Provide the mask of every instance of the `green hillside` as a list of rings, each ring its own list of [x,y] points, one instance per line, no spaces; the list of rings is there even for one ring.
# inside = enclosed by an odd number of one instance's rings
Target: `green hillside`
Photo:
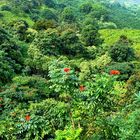
[[[45,13],[49,8],[48,12],[52,12],[53,16],[55,15],[60,22],[62,22],[62,18],[60,14],[63,10],[64,8],[68,6],[72,8],[73,13],[77,13],[75,15],[76,20],[82,20],[85,16],[89,16],[95,18],[97,18],[97,20],[110,23],[111,22],[115,24],[116,24],[117,28],[127,28],[132,29],[130,28],[136,29],[140,29],[139,23],[140,21],[140,15],[139,8],[136,9],[136,7],[132,5],[131,8],[124,7],[117,3],[111,4],[107,3],[109,2],[103,1],[101,0],[101,2],[97,1],[92,2],[92,0],[89,0],[85,2],[83,0],[71,1],[54,1],[47,2],[44,0],[39,0],[33,1],[35,0],[29,1],[31,0],[23,1],[19,0],[19,1],[14,0],[10,1],[6,0],[2,0],[1,2],[0,0],[0,10],[1,8],[0,15],[0,23],[4,22],[8,23],[12,20],[18,20],[22,19],[25,20],[32,26],[35,20],[40,20],[46,18],[42,13]],[[92,7],[93,7],[89,13],[80,12],[80,6],[82,9],[82,4],[86,9],[88,4]],[[79,10],[77,8],[78,6]],[[46,17],[49,18],[51,17]]]
[[[135,10],[136,11],[129,9],[128,9],[124,7],[113,6],[111,9],[112,13],[111,11],[112,14],[110,16],[111,21],[113,21],[118,27],[119,28],[131,28],[129,29],[133,28],[136,29],[140,29],[139,22],[140,24],[140,14],[139,12]]]
[[[117,1],[112,2],[109,0],[0,0],[0,140],[140,140],[140,67],[140,10],[138,5],[126,5]]]

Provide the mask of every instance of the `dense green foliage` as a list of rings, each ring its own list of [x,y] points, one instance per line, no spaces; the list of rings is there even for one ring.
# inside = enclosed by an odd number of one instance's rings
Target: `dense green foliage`
[[[125,62],[133,60],[134,56],[134,52],[132,48],[128,47],[132,44],[131,43],[127,38],[126,36],[121,36],[118,42],[116,42],[116,44],[110,48],[109,52],[110,56],[112,59],[113,60],[116,62]]]
[[[9,35],[4,29],[0,28],[0,41],[1,39],[0,48],[0,65],[1,63],[0,68],[0,83],[2,82],[4,83],[8,81],[17,73],[17,74],[20,73],[23,62],[22,57],[21,48],[17,45],[16,44],[14,41],[10,40],[10,36]]]
[[[86,0],[18,0],[1,0],[0,3],[0,91],[0,139],[3,140],[140,140],[139,118],[140,114],[140,36],[139,23],[140,19],[139,6],[135,10],[133,7],[129,8],[118,3],[110,3],[105,0]],[[128,16],[125,20],[122,18]]]

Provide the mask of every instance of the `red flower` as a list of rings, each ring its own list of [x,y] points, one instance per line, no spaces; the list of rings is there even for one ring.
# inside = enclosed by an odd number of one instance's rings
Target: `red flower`
[[[31,117],[28,115],[26,115],[25,118],[26,121],[30,121]]]
[[[66,72],[66,73],[70,72],[70,68],[64,68],[64,72]]]
[[[120,71],[116,70],[111,70],[110,73],[110,75],[119,75],[120,73]]]
[[[86,88],[82,85],[80,85],[80,89],[79,87],[80,91],[84,91],[85,89]]]

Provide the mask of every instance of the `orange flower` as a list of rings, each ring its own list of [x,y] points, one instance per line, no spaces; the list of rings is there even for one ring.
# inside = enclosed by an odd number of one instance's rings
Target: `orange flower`
[[[80,91],[84,91],[85,89],[86,88],[82,85],[80,85],[80,89],[79,87]]]
[[[120,73],[120,71],[116,70],[111,70],[110,73],[110,75],[119,75]]]
[[[66,73],[70,72],[70,68],[64,68],[64,72],[66,72]]]
[[[26,121],[30,121],[31,117],[28,115],[26,115],[25,118]]]

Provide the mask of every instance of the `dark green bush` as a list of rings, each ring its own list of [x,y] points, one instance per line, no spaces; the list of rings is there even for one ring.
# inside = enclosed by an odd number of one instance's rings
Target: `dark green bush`
[[[4,16],[1,12],[0,14],[0,18],[4,17]]]
[[[3,5],[1,8],[2,11],[11,11],[13,9],[8,5]]]
[[[10,81],[14,74],[19,73],[21,72],[22,64],[23,64],[23,60],[21,50],[21,48],[12,41],[10,40],[10,36],[6,32],[5,30],[1,28],[0,31],[0,41],[1,39],[0,46],[0,61],[1,65],[0,66],[0,80],[3,84],[4,83],[8,81]]]
[[[52,0],[44,0],[45,4],[49,7],[54,8],[56,5],[54,1]]]
[[[34,14],[30,16],[33,21],[37,22],[40,18],[41,17],[37,14]]]
[[[62,50],[63,54],[73,56],[75,56],[79,54],[79,55],[84,53],[84,49],[83,46],[80,41],[78,36],[76,34],[74,30],[68,29],[64,31],[63,31],[61,35],[62,44],[63,46]]]
[[[37,47],[42,53],[42,54],[47,55],[56,55],[60,54],[61,50],[61,42],[58,31],[54,29],[50,29],[52,28],[48,29],[48,30],[44,32],[40,32],[33,41],[31,45],[32,47],[32,45]]]
[[[110,47],[109,54],[113,61],[118,62],[125,62],[133,60],[135,55],[134,56],[134,52],[133,48],[130,47],[131,43],[127,38],[128,37],[122,36],[121,36],[119,41],[114,44],[114,46]]]
[[[64,8],[64,9],[62,13],[62,20],[67,22],[70,23],[75,22],[76,18],[73,10],[71,7],[68,7]]]
[[[10,35],[6,32],[6,30],[1,27],[0,28],[0,41],[1,39],[0,45],[6,41],[10,39]]]
[[[82,30],[82,40],[86,46],[94,46],[92,45],[96,46],[100,45],[102,43],[102,39],[100,38],[100,34],[98,33],[98,29],[95,29],[95,28],[93,24],[88,24],[90,25],[86,25]]]
[[[47,80],[38,76],[31,76],[33,77],[25,76],[16,76],[18,77],[14,77],[13,82],[13,84],[5,89],[6,90],[2,92],[1,91],[0,96],[4,98],[6,95],[6,97],[19,102],[24,102],[28,103],[28,101],[34,101],[41,100],[43,98],[48,98],[50,93],[49,90]]]
[[[13,28],[12,29],[12,32],[14,36],[15,36],[20,40],[22,41],[25,40],[26,32],[29,26],[27,22],[25,21],[27,20],[15,20],[9,23],[9,27]]]
[[[47,20],[56,20],[57,22],[58,17],[57,16],[53,11],[49,9],[45,9],[42,13],[42,17]]]
[[[90,3],[85,3],[81,5],[80,8],[80,12],[87,14],[89,14],[92,10],[92,4]]]

